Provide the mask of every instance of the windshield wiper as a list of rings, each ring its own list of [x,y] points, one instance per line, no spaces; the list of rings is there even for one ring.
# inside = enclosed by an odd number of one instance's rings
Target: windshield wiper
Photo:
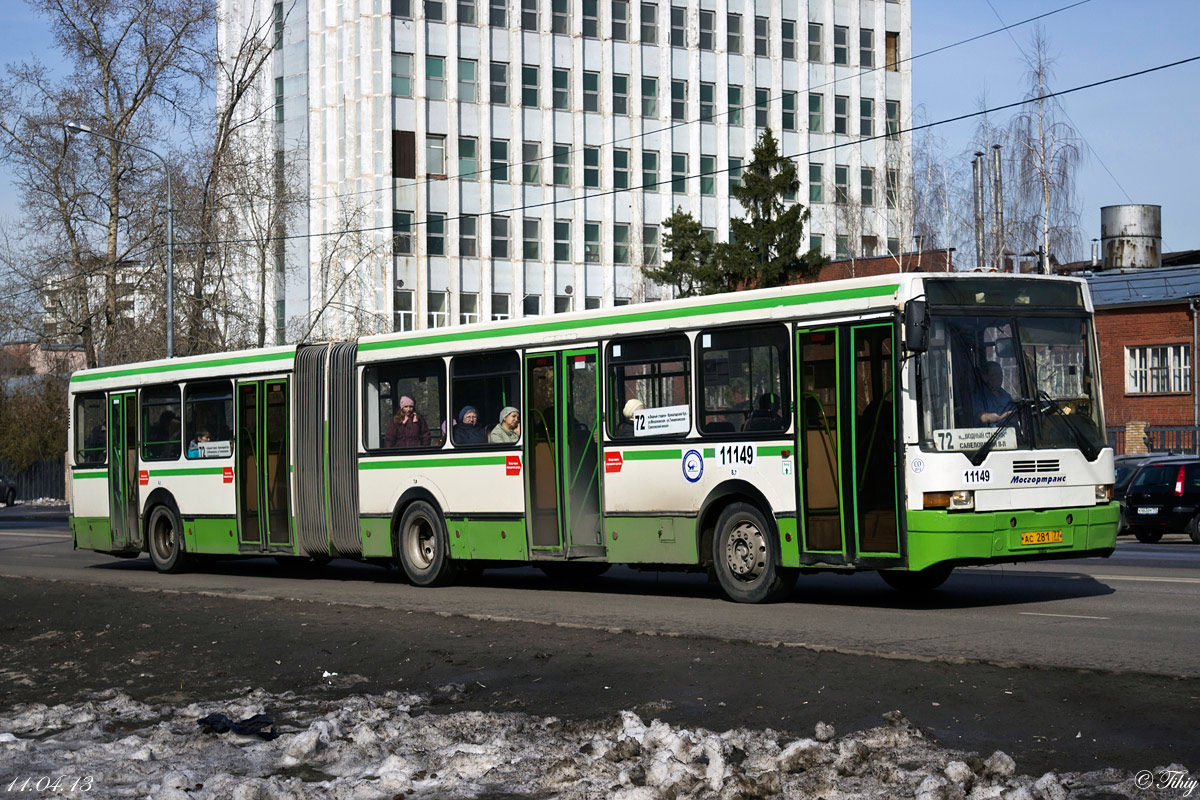
[[[984,460],[999,440],[1002,434],[1013,422],[1019,415],[1022,404],[1032,402],[1024,398],[1019,398],[1012,401],[1013,409],[1006,415],[988,440],[968,457],[974,466],[980,466]]]
[[[1041,404],[1045,403],[1047,409],[1056,413],[1064,419],[1075,440],[1078,447],[1085,456],[1086,460],[1093,461],[1098,454],[1098,450],[1093,442],[1080,430],[1071,417],[1063,408],[1045,389],[1038,391],[1038,411],[1042,412]]]

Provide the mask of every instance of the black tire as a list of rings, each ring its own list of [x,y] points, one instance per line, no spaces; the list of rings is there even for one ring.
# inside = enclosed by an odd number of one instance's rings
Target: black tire
[[[579,582],[585,582],[600,577],[609,570],[611,564],[603,562],[545,562],[537,564],[538,568],[553,582],[565,584]]]
[[[909,594],[922,594],[934,591],[945,582],[953,571],[953,567],[945,566],[933,566],[919,571],[905,571],[883,570],[878,573],[888,585],[895,590]]]
[[[1147,544],[1153,544],[1159,542],[1163,536],[1163,532],[1159,530],[1144,530],[1134,530],[1134,534],[1138,541]]]
[[[1200,515],[1196,515],[1185,527],[1185,531],[1194,543],[1200,544]]]
[[[448,546],[448,537],[442,516],[432,505],[424,501],[416,501],[409,505],[402,516],[396,534],[396,553],[402,567],[409,580],[416,586],[433,586],[444,585],[451,582],[455,572]]]
[[[779,563],[778,544],[772,528],[758,508],[748,503],[738,502],[727,506],[719,517],[713,541],[713,566],[719,582],[728,599],[744,603],[775,602],[784,598],[794,589],[798,570],[781,567]]]
[[[5,504],[8,508],[15,504],[16,498],[15,490],[9,489],[6,495],[5,500]]]
[[[189,561],[184,544],[183,530],[178,515],[172,507],[164,504],[155,506],[150,515],[147,527],[147,547],[155,568],[160,572],[172,574],[186,571]]]

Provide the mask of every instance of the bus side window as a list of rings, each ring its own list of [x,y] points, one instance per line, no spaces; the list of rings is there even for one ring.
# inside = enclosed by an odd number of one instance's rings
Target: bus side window
[[[672,334],[611,341],[607,348],[607,420],[610,439],[627,439],[661,435],[686,435],[691,429],[690,392],[691,361],[689,341],[686,334]]]
[[[446,440],[445,397],[445,362],[441,357],[406,361],[390,362],[369,366],[363,370],[364,396],[374,407],[367,409],[366,444],[368,450],[409,450],[441,448]]]
[[[700,430],[706,434],[728,434],[736,432],[782,432],[790,427],[791,398],[788,378],[789,336],[787,328],[781,325],[762,325],[752,327],[726,328],[703,331],[699,334],[701,391]]]
[[[79,466],[105,464],[107,455],[107,409],[106,396],[102,393],[82,395],[76,397],[74,413],[75,464]]]
[[[186,455],[187,459],[226,458],[233,455],[233,404],[232,387],[230,381],[214,381],[201,383],[189,383],[185,388],[185,410],[184,431],[187,442]]]
[[[141,439],[143,460],[177,460],[182,453],[181,440],[182,433],[180,389],[177,384],[149,387],[141,391]]]
[[[456,356],[451,363],[451,407],[452,418],[449,424],[450,438],[455,447],[475,447],[489,444],[489,434],[501,421],[501,412],[508,407],[519,409],[520,359],[515,351],[502,351],[491,353]]]

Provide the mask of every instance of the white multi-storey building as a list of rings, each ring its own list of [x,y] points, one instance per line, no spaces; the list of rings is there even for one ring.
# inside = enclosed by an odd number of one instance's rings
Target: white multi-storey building
[[[810,206],[809,241],[827,255],[896,253],[901,245],[901,197],[912,170],[906,129],[911,101],[909,0],[691,0],[679,4],[620,0],[448,0],[223,0],[222,42],[229,43],[258,20],[276,20],[277,52],[269,80],[275,92],[275,142],[301,166],[310,199],[305,213],[294,216],[279,281],[278,320],[302,318],[324,309],[323,330],[343,336],[366,318],[370,329],[425,327],[615,305],[659,295],[642,277],[641,267],[661,260],[662,223],[677,207],[692,213],[718,241],[728,240],[729,220],[742,212],[729,193],[763,128],[769,126],[797,167],[802,186],[797,200]],[[347,244],[346,228],[359,231],[354,248]]]

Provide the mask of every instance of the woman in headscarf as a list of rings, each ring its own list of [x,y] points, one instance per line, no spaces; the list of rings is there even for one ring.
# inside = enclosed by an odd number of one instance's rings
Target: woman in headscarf
[[[479,414],[475,407],[467,405],[460,410],[457,422],[453,428],[453,442],[458,445],[475,445],[486,444],[488,439],[488,430],[479,423]]]
[[[384,437],[384,446],[390,448],[410,448],[430,445],[430,434],[428,426],[423,417],[416,412],[413,399],[406,395],[400,398],[399,406],[390,423]]]

